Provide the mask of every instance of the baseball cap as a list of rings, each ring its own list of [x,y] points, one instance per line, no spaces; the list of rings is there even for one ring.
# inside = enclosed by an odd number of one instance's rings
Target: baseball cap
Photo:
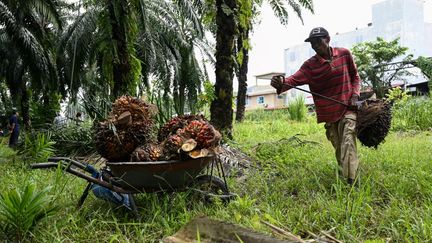
[[[324,37],[329,36],[329,34],[327,30],[325,28],[321,27],[316,27],[311,30],[311,31],[308,38],[304,40],[306,41],[304,42],[310,42],[311,39],[317,37]]]

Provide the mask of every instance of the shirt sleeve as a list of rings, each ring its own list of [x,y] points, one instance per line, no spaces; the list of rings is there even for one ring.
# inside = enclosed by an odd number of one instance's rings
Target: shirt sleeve
[[[281,93],[286,91],[290,89],[294,86],[298,86],[306,84],[308,84],[310,79],[310,74],[308,70],[309,70],[306,63],[304,63],[299,70],[294,73],[294,74],[290,76],[285,78],[281,92]]]
[[[352,90],[353,94],[359,95],[360,93],[360,84],[361,82],[356,65],[354,61],[351,53],[349,51],[349,57],[348,55],[349,61],[348,59],[349,67],[349,73],[351,80]]]

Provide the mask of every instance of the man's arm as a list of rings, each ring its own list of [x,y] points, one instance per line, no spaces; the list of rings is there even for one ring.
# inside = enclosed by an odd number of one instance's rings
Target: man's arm
[[[356,65],[353,59],[352,55],[348,50],[349,54],[348,61],[349,67],[349,71],[351,82],[352,87],[352,91],[353,95],[357,95],[357,97],[359,96],[360,92],[360,84],[361,82]]]
[[[302,85],[307,84],[310,79],[310,76],[307,70],[306,65],[307,64],[303,64],[301,68],[291,76],[287,77],[283,80],[280,79],[279,76],[274,76],[272,79],[271,85],[275,88],[277,89],[278,93],[279,94],[289,90],[289,89],[293,87]]]

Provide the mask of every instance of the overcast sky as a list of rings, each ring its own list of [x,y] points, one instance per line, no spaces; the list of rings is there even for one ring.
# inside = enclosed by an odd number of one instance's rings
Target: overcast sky
[[[280,24],[278,20],[273,14],[270,6],[264,5],[261,11],[261,23],[255,26],[254,32],[251,38],[252,49],[250,55],[248,81],[248,86],[255,85],[255,75],[271,72],[284,72],[283,66],[284,64],[284,49],[294,45],[301,44],[308,35],[311,29],[318,26],[324,27],[333,35],[337,32],[342,33],[354,30],[356,27],[361,28],[366,27],[368,23],[372,22],[372,4],[383,1],[381,0],[314,0],[315,15],[308,12],[303,13],[304,26],[295,14],[291,13],[288,25],[285,27]],[[425,21],[432,22],[432,0],[424,0],[424,9]],[[237,83],[233,89],[237,90]]]

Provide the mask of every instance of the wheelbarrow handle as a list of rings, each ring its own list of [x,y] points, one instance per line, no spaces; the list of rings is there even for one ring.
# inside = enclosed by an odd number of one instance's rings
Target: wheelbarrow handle
[[[82,163],[78,161],[70,159],[71,158],[63,157],[51,157],[47,159],[49,160],[47,161],[52,162],[57,162],[62,161],[69,162],[77,167],[81,169],[86,170],[87,164]]]
[[[69,173],[86,180],[87,181],[101,186],[109,189],[116,192],[129,194],[131,192],[119,187],[112,184],[98,179],[94,177],[81,172],[74,169],[62,163],[58,162],[57,163],[53,162],[47,162],[45,163],[38,163],[32,164],[29,166],[33,169],[35,169],[56,168],[59,164],[63,167],[63,169]],[[86,168],[90,169],[90,167],[99,172],[91,166]],[[91,174],[91,171],[87,171],[90,172]]]
[[[30,165],[31,169],[41,169],[50,168],[54,168],[58,166],[58,163],[51,162],[47,162],[45,163],[38,163],[32,164]]]

